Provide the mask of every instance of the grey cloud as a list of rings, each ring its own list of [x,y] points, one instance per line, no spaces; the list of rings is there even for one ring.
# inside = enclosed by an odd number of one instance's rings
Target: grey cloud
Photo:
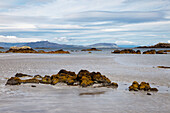
[[[77,14],[71,15],[70,15],[67,17],[66,18],[67,21],[82,22],[88,22],[105,21],[113,21],[125,23],[134,23],[145,22],[156,21],[165,20],[164,16],[165,16],[163,12],[159,11],[148,12],[132,11],[115,12],[105,11],[89,11],[87,12],[82,12]]]

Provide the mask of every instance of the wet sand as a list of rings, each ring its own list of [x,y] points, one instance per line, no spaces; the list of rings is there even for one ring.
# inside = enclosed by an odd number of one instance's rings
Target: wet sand
[[[57,112],[72,113],[106,113],[115,112],[122,113],[127,112],[129,113],[150,112],[154,113],[159,112],[168,113],[170,110],[170,69],[161,69],[156,67],[160,65],[163,66],[170,66],[170,54],[164,55],[118,55],[112,54],[108,55],[98,54],[91,54],[77,55],[73,54],[67,55],[55,55],[27,54],[0,54],[0,112],[5,113],[39,113],[53,113]],[[98,71],[105,75],[110,79],[115,82],[119,83],[118,89],[104,88],[90,88],[71,87],[60,84],[53,86],[50,85],[34,84],[38,87],[31,87],[31,84],[25,84],[18,86],[5,86],[6,78],[14,76],[17,72],[29,74],[34,75],[39,74],[43,76],[48,75],[56,74],[60,69],[64,69],[77,72],[76,73],[82,69],[86,69],[90,71]],[[146,96],[147,92],[128,92],[128,86],[135,80],[139,82],[145,81],[151,83],[151,86],[155,87],[160,90],[156,93],[151,92],[152,95],[147,95]]]

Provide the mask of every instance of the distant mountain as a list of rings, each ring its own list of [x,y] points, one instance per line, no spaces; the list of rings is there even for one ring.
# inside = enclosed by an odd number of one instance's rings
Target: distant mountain
[[[83,48],[83,46],[70,45],[62,44],[54,43],[46,41],[38,41],[36,42],[22,43],[8,43],[0,42],[0,46],[5,48],[9,48],[13,46],[21,47],[22,46],[29,46],[33,48],[55,48],[59,49],[72,48]]]
[[[170,48],[170,43],[158,43],[158,44],[151,46],[142,46],[136,48]]]
[[[0,42],[0,46],[6,48],[8,48],[14,46],[22,46],[27,43],[10,43]]]
[[[95,44],[89,45],[86,47],[97,48],[118,48],[118,46],[114,43],[97,43]]]

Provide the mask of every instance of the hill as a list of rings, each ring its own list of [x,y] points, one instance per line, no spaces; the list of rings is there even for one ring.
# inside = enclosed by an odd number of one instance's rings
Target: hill
[[[158,43],[158,44],[151,46],[142,46],[136,48],[170,48],[170,43]]]
[[[97,44],[93,44],[86,47],[95,48],[118,48],[118,46],[114,43],[95,43]]]

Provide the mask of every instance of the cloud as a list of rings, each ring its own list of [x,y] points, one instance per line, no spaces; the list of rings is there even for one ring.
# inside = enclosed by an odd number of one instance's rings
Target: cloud
[[[57,37],[53,39],[56,40],[58,42],[68,42],[69,40],[65,37]]]
[[[6,36],[0,35],[0,42],[7,42],[12,43],[25,42],[31,42],[42,41],[42,39],[32,38],[21,38],[14,36]]]
[[[164,13],[160,11],[161,12],[147,11],[121,11],[117,12],[105,11],[85,11],[87,12],[83,12],[68,16],[67,18],[66,16],[66,20],[72,21],[83,22],[90,22],[107,21],[113,21],[127,23],[133,23],[146,22],[155,21],[164,20]]]
[[[136,44],[134,42],[130,41],[116,41],[115,43],[118,45],[131,45]]]
[[[170,43],[170,40],[168,40],[168,43]]]

